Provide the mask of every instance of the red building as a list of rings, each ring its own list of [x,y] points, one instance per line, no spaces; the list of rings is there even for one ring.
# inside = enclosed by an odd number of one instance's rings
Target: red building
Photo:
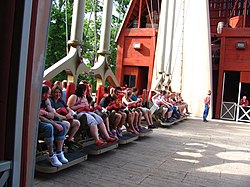
[[[216,113],[215,117],[218,118],[233,120],[238,120],[237,115],[239,99],[244,95],[250,96],[250,61],[249,57],[250,47],[249,48],[250,40],[250,30],[249,1],[245,0],[227,1],[211,0],[209,1],[210,15],[210,20],[212,41],[213,65],[213,79],[214,89],[217,94],[213,105],[216,106]],[[220,33],[220,25],[223,26]]]
[[[141,92],[146,87],[149,91],[152,81],[155,49],[156,45],[157,34],[157,30],[159,19],[158,9],[162,1],[153,1],[151,5],[148,1],[133,0],[131,3],[129,8],[117,39],[118,48],[117,53],[117,57],[116,76],[120,84],[123,85],[127,84],[130,87],[137,86]],[[152,22],[154,27],[152,29]]]
[[[237,117],[239,109],[238,103],[240,98],[246,94],[250,99],[250,62],[249,58],[250,50],[250,16],[250,3],[246,0],[209,0],[210,25],[211,33],[212,70],[213,88],[213,117],[219,119],[238,120],[239,116]],[[155,0],[151,6],[150,1],[133,0],[127,13],[117,39],[118,46],[116,76],[121,85],[136,86],[141,90],[144,88],[150,89],[152,81],[156,42],[157,38],[157,30],[159,19],[160,6],[161,2]]]

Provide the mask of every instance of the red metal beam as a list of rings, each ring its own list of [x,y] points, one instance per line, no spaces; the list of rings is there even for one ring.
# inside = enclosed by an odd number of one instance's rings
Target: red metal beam
[[[140,0],[139,13],[138,24],[138,28],[140,28],[141,22],[141,18],[142,4],[142,0]]]
[[[151,14],[148,3],[148,1],[146,0],[146,4],[149,15],[150,21],[152,25],[152,28],[154,28],[153,22]]]
[[[233,15],[234,10],[235,10],[239,0],[236,0],[236,1],[230,15],[229,18],[230,19]]]
[[[243,28],[245,28],[246,24],[247,8],[247,6],[248,0],[245,0],[244,7],[244,13],[243,17],[244,15],[243,24]]]

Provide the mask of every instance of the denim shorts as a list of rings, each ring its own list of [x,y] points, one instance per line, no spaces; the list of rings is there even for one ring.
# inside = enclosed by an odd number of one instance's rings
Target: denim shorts
[[[43,137],[45,142],[48,143],[52,142],[55,140],[53,139],[58,140],[63,140],[65,139],[66,131],[66,124],[62,122],[58,121],[54,121],[55,123],[60,124],[63,128],[63,130],[62,131],[58,131],[51,123],[43,122],[40,121],[39,124],[39,133],[41,133]]]

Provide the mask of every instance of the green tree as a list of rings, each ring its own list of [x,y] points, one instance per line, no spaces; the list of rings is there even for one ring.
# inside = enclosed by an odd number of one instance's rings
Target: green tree
[[[66,48],[66,17],[67,19],[67,27],[69,32],[70,32],[72,18],[73,6],[73,0],[53,0],[52,5],[51,19],[50,23],[48,43],[47,49],[46,62],[45,67],[46,69],[55,63],[62,58],[67,55]],[[98,50],[100,41],[100,32],[102,17],[103,2],[99,0],[86,0],[85,12],[85,16],[83,30],[83,36],[82,57],[88,59],[89,63],[88,66],[91,67],[92,66],[96,55],[96,50]],[[111,60],[111,64],[110,66],[113,72],[115,72],[116,62],[116,56],[117,46],[115,40],[117,34],[121,23],[125,14],[130,0],[114,0],[114,6],[118,14],[112,16],[112,24],[110,44]],[[87,79],[90,83],[95,84],[95,78],[86,74],[82,74],[78,79]],[[62,72],[52,80],[61,80],[66,79],[66,73]],[[69,39],[70,33],[68,34],[67,39]],[[94,14],[96,15],[95,20],[94,19]],[[67,13],[65,16],[65,11]]]

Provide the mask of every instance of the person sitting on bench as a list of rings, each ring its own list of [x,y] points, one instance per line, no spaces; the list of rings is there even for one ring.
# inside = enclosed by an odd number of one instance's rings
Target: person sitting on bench
[[[62,90],[60,86],[54,86],[51,91],[51,95],[52,97],[50,99],[52,107],[54,110],[55,114],[55,118],[66,123],[67,129],[67,134],[69,131],[69,135],[68,137],[65,141],[65,145],[68,146],[68,150],[69,152],[73,152],[74,151],[74,147],[73,138],[80,126],[80,124],[79,120],[73,118],[74,113],[67,105],[62,99]]]
[[[48,151],[49,153],[48,160],[51,164],[53,166],[58,167],[63,165],[61,164],[65,164],[69,162],[68,161],[65,157],[63,152],[62,151],[63,146],[66,132],[66,124],[63,122],[57,121],[53,121],[54,117],[54,111],[52,107],[51,106],[50,100],[48,99],[51,91],[49,87],[47,85],[43,85],[42,88],[41,102],[40,106],[39,125],[39,133],[43,135],[45,143],[47,144]],[[53,143],[54,139],[56,140],[57,144],[56,150],[56,154],[54,153],[53,148]]]
[[[146,108],[147,107],[138,106],[138,110],[139,109],[141,110],[143,114],[149,129],[152,128],[150,129],[154,128],[157,128],[157,126],[153,124],[152,114],[151,113],[150,109]],[[137,97],[138,89],[139,88],[133,87],[132,90],[132,94],[131,99],[134,101],[138,101],[138,103],[141,103],[141,99]]]
[[[111,105],[116,106],[115,101],[117,98],[118,97],[114,94],[109,94],[105,96],[101,99],[101,100],[99,104],[104,108],[108,110],[110,112],[109,117],[110,124],[112,124],[111,130],[110,133],[111,133],[110,136],[116,137],[114,136],[122,137],[122,129],[121,129],[126,119],[126,113],[120,111],[118,107],[115,111],[114,109],[116,109]]]
[[[131,120],[128,121],[130,130],[129,128],[128,132],[129,131],[134,134],[139,134],[139,131],[141,127],[141,121],[142,113],[141,111],[136,109],[137,108],[136,103],[137,105],[138,101],[132,101],[131,96],[132,96],[132,92],[131,91],[127,91],[122,99],[123,104],[126,106],[125,112],[126,111],[130,114],[132,114],[132,116]]]
[[[105,145],[110,142],[115,142],[118,140],[117,139],[110,137],[107,131],[104,123],[102,118],[94,112],[90,112],[89,102],[88,101],[86,95],[86,85],[84,84],[79,84],[76,89],[74,94],[72,94],[69,98],[67,103],[69,107],[73,110],[77,112],[77,117],[80,121],[82,126],[83,124],[84,126],[83,122],[82,117],[86,117],[86,122],[90,129],[90,132],[96,143],[97,147],[100,147]],[[98,128],[99,128],[101,135],[105,138],[106,142],[103,142],[103,140],[99,139]]]
[[[183,109],[184,116],[185,115],[190,115],[191,113],[190,111],[189,113],[188,105],[185,101],[184,103],[183,97],[182,99],[181,93],[176,93],[176,100],[178,108],[180,105]],[[185,109],[185,114],[184,112]]]
[[[166,122],[173,122],[172,118],[171,118],[173,111],[172,109],[171,111],[170,105],[169,105],[165,102],[162,100],[162,91],[159,92],[155,91],[156,93],[152,98],[152,102],[156,105],[161,109],[162,109],[162,114],[160,115],[162,115],[160,120],[165,123]]]
[[[101,105],[98,105],[94,102],[92,97],[90,96],[88,96],[87,99],[89,103],[90,107],[90,111],[94,112],[101,117],[102,117],[103,120],[107,131],[109,135],[110,136],[114,138],[118,139],[117,135],[116,134],[112,134],[110,130],[110,122],[108,113],[106,112],[104,108],[103,109]]]
[[[180,115],[178,111],[177,112],[177,108],[174,104],[173,102],[172,104],[169,98],[170,97],[169,93],[171,93],[166,91],[167,90],[163,90],[161,94],[162,96],[161,95],[161,100],[163,103],[163,104],[167,106],[169,111],[172,111],[171,116],[169,115],[167,120],[166,121],[166,122],[170,122],[174,121],[174,118],[179,119],[180,117]]]

